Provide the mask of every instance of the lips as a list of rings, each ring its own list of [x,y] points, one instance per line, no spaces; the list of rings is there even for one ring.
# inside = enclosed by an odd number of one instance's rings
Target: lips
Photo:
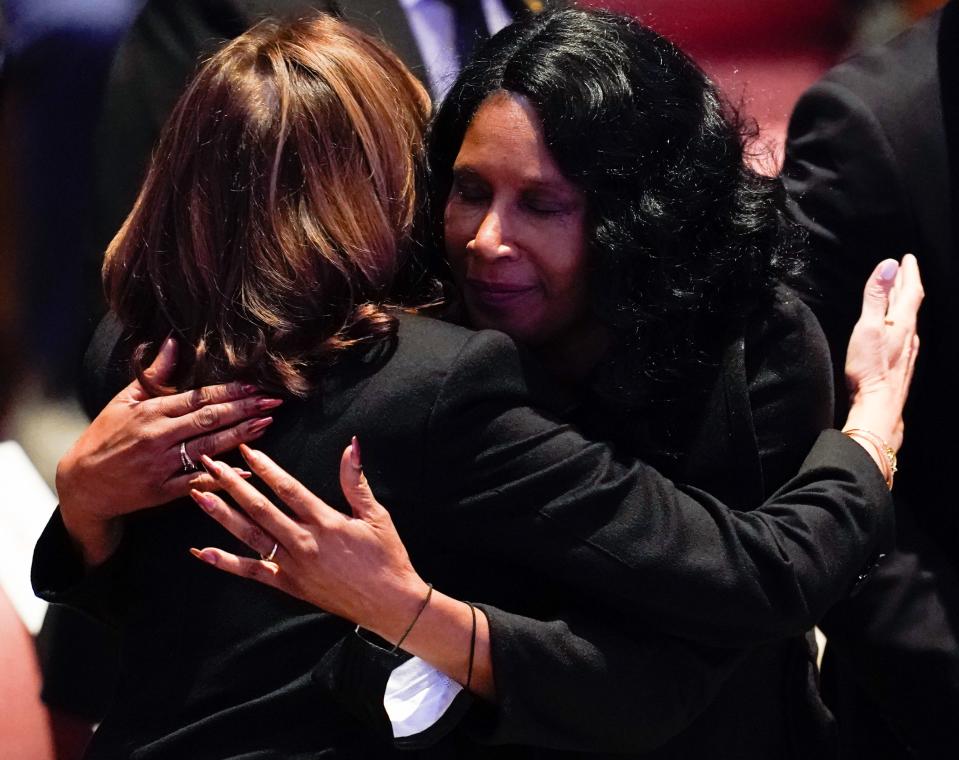
[[[535,292],[539,289],[537,285],[532,285],[521,283],[506,283],[472,279],[467,279],[466,287],[473,300],[489,306],[504,306]]]

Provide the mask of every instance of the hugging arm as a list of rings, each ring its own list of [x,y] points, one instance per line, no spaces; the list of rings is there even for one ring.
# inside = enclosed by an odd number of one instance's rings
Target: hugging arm
[[[750,513],[737,513],[706,493],[677,486],[640,461],[619,459],[607,446],[585,440],[578,432],[527,406],[532,400],[519,352],[511,341],[498,333],[478,333],[468,339],[442,384],[427,425],[420,498],[434,541],[563,581],[571,589],[612,608],[658,621],[661,631],[712,644],[746,645],[806,630],[850,585],[892,537],[890,500],[873,452],[833,430],[822,433],[798,473],[764,504]],[[862,322],[880,335],[903,329],[893,340],[911,345],[908,314],[914,318],[919,298],[899,299],[894,328],[882,326],[889,281],[878,296],[883,306],[864,305]],[[371,616],[377,594],[367,594],[360,609],[353,609],[351,598],[337,599],[334,579],[309,600],[367,626],[388,609],[388,600]],[[902,409],[876,390],[881,382],[856,405],[880,403],[877,418],[898,419]],[[406,590],[393,588],[405,601],[398,606],[415,609],[423,591],[422,581]],[[307,524],[329,508],[307,492],[296,495],[320,512],[299,515]],[[355,530],[349,519],[330,525],[314,539],[333,541],[337,529]],[[903,398],[909,372],[888,383]],[[699,603],[680,608],[675,604],[678,593]],[[892,364],[909,366],[911,359],[899,350]],[[279,495],[286,497],[291,482],[287,476]],[[888,355],[879,362],[889,372]],[[335,580],[337,567],[325,567]],[[344,534],[346,544],[357,537]]]

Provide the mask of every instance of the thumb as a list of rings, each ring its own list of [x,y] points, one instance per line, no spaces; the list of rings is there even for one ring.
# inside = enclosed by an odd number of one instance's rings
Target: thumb
[[[878,324],[885,317],[889,304],[889,294],[894,284],[899,265],[895,259],[885,259],[872,272],[867,282],[864,290],[862,310],[861,315],[863,319]]]
[[[146,380],[146,384],[140,382],[138,378],[133,380],[114,400],[121,399],[131,399],[138,402],[147,400],[162,392],[162,388],[170,379],[176,364],[177,346],[174,338],[168,337],[161,345],[157,355],[151,364],[144,370],[143,374]]]
[[[167,385],[175,368],[177,356],[177,343],[171,335],[162,343],[156,357],[143,373],[153,384],[159,386]]]
[[[343,492],[352,509],[353,516],[367,521],[385,510],[377,501],[371,490],[362,469],[359,440],[354,435],[350,446],[346,447],[341,458],[340,467],[340,484]]]

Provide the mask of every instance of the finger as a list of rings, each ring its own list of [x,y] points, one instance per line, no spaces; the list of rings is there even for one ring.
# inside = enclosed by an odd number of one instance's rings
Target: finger
[[[280,567],[277,563],[237,556],[219,549],[209,547],[201,550],[190,548],[191,554],[204,562],[228,573],[257,581],[266,585],[286,591],[280,572]]]
[[[886,259],[875,268],[868,279],[864,289],[861,319],[878,325],[885,318],[889,302],[889,294],[894,284],[899,265],[894,259]]]
[[[155,359],[144,371],[144,375],[153,383],[158,386],[166,385],[172,377],[175,369],[177,356],[177,343],[171,335],[162,343]]]
[[[154,360],[144,371],[144,376],[148,379],[157,387],[164,385],[169,381],[175,368],[177,349],[176,341],[169,336],[161,345],[157,355]],[[115,399],[123,398],[141,402],[153,398],[152,394],[145,389],[139,380],[135,379],[118,394]]]
[[[195,489],[204,491],[221,490],[220,484],[204,471],[181,472],[174,473],[163,485],[163,497],[169,501],[188,496],[191,490]],[[248,479],[252,477],[252,473],[238,468],[233,468],[241,478]]]
[[[241,444],[240,451],[252,471],[262,479],[285,505],[303,520],[315,523],[322,528],[332,527],[332,520],[342,519],[342,514],[333,509],[274,462],[266,454]]]
[[[918,311],[924,296],[916,260],[913,255],[906,255],[897,273],[896,282],[893,292],[895,298],[891,300],[886,321],[887,325],[895,325],[894,340],[908,350],[913,335],[916,329]]]
[[[233,450],[242,443],[254,441],[262,436],[273,421],[272,417],[252,419],[219,431],[187,441],[185,445],[187,453],[192,461],[198,462],[204,454],[212,457],[224,452]],[[171,449],[171,456],[179,462],[179,444]]]
[[[204,491],[217,490],[222,490],[220,483],[214,478],[202,470],[179,473],[171,477],[167,482],[167,486],[172,490],[176,490],[174,497],[177,498],[189,495],[191,489]],[[245,480],[252,478],[252,473],[241,468],[232,468],[237,475]]]
[[[277,553],[281,550],[278,546],[279,542],[271,535],[266,534],[258,525],[236,510],[232,509],[215,494],[194,489],[190,493],[191,498],[210,516],[236,538],[241,541],[262,557],[273,554],[273,560],[278,562]]]
[[[341,488],[352,509],[353,516],[360,519],[368,519],[384,509],[377,501],[369,486],[368,481],[362,469],[360,446],[358,439],[354,435],[350,446],[346,447],[341,458],[339,475]]]
[[[265,531],[273,536],[283,545],[292,546],[306,531],[276,507],[254,487],[238,476],[231,468],[204,455],[201,460],[207,471],[236,502],[249,518]]]
[[[900,289],[904,308],[915,314],[924,298],[924,290],[916,257],[911,254],[906,254],[900,267],[900,273],[897,277],[897,283]]]
[[[208,405],[233,401],[256,394],[259,390],[255,385],[238,382],[206,386],[157,399],[156,403],[161,413],[169,417],[177,417],[190,413]]]
[[[195,411],[172,417],[164,416],[160,421],[159,429],[163,435],[182,440],[213,431],[255,416],[262,416],[281,405],[283,399],[249,396],[243,398],[226,402],[205,405]]]

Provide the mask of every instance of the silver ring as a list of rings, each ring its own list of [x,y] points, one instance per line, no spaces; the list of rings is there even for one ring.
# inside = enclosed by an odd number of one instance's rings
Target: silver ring
[[[271,551],[266,555],[261,555],[261,559],[265,561],[272,561],[276,555],[278,548],[278,542],[275,542],[273,546]]]
[[[186,451],[186,446],[185,442],[181,442],[179,449],[180,458],[183,472],[186,473],[194,472],[198,470],[197,466]]]

